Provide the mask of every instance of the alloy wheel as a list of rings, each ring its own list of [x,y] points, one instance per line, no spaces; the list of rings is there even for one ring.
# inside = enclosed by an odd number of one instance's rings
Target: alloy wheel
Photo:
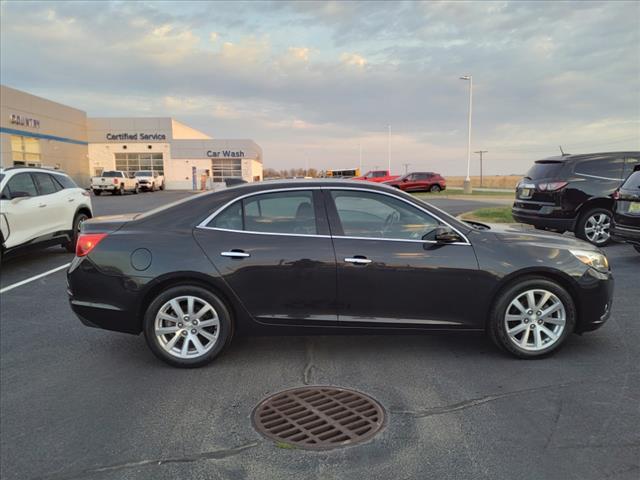
[[[167,301],[159,310],[156,316],[154,324],[154,333],[160,346],[172,356],[182,359],[191,359],[203,356],[215,346],[218,340],[220,329],[220,322],[217,311],[210,303],[196,296],[180,296]]]
[[[532,289],[520,293],[512,300],[505,311],[504,322],[505,328],[510,341],[523,350],[532,352],[545,350],[559,341],[566,326],[567,317],[565,306],[561,300],[553,293],[544,289]]]
[[[599,212],[587,218],[584,228],[586,238],[592,243],[597,245],[602,244],[608,241],[610,236],[610,229],[611,219],[609,215]]]

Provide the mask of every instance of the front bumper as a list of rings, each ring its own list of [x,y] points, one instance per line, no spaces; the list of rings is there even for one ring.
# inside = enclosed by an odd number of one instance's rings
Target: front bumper
[[[587,269],[578,282],[580,288],[575,296],[578,317],[576,325],[576,333],[582,333],[595,330],[601,327],[609,318],[611,314],[614,288],[614,280],[610,271],[605,274],[597,271],[592,268]]]

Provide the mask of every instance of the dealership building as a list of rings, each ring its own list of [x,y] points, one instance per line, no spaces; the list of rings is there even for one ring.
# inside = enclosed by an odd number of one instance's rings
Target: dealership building
[[[79,185],[88,187],[92,176],[100,175],[105,170],[123,170],[130,173],[139,170],[154,170],[164,175],[167,189],[186,189],[199,188],[202,177],[207,176],[209,183],[222,182],[228,178],[242,179],[249,182],[262,180],[262,149],[254,141],[247,139],[217,139],[171,118],[91,118],[83,111],[48,100],[2,85],[0,95],[1,111],[0,134],[0,166],[4,168],[17,165],[50,167],[64,170],[74,178]]]

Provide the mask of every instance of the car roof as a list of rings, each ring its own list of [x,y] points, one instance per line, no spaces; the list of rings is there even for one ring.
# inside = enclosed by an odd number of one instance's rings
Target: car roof
[[[576,154],[568,154],[556,156],[552,156],[541,159],[536,161],[557,161],[559,162],[571,160],[578,160],[586,158],[620,155],[626,156],[631,155],[636,156],[640,156],[640,152],[636,151],[621,151],[619,152],[600,152],[596,153]]]
[[[1,173],[5,173],[16,172],[14,173],[28,172],[43,173],[41,172],[57,174],[68,176],[68,174],[61,170],[51,168],[39,167],[31,167],[15,166],[5,168],[0,170]]]

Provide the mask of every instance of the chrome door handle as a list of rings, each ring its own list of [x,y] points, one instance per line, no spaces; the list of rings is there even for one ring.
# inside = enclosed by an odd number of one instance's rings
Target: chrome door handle
[[[250,257],[250,254],[242,251],[225,251],[220,253],[221,256],[235,258],[243,258]]]
[[[343,260],[348,263],[361,264],[367,264],[372,263],[372,260],[366,258],[360,257],[348,257]]]

